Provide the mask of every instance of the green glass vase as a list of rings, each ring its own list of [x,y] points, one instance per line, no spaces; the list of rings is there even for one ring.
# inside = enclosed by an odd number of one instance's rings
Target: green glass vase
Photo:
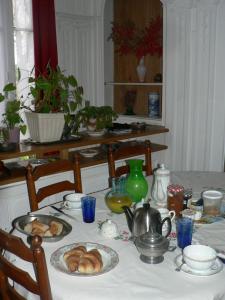
[[[142,170],[143,160],[137,159],[130,159],[132,160],[128,160],[128,163],[130,168],[130,172],[126,181],[125,188],[127,192],[130,196],[133,202],[139,202],[144,198],[146,197],[148,190],[148,185],[147,181],[144,176]]]

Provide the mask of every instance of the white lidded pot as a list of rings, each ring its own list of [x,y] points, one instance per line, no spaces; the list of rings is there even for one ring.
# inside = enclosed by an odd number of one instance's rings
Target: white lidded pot
[[[167,169],[166,168],[164,164],[160,164],[159,166],[160,167],[156,169],[153,176],[153,182],[151,191],[151,195],[153,200],[156,204],[157,206],[162,207],[167,207],[167,188],[170,183],[170,171]]]

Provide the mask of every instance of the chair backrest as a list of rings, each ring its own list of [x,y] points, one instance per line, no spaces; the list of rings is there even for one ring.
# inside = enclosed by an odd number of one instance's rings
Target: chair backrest
[[[61,192],[68,191],[74,191],[82,194],[82,186],[80,164],[79,155],[76,153],[74,156],[74,161],[65,160],[61,160],[53,162],[46,164],[40,165],[34,168],[29,164],[27,168],[26,178],[29,198],[31,211],[34,211],[38,209],[38,205],[41,201],[47,197]],[[53,174],[63,172],[68,171],[73,171],[73,182],[67,181],[69,180],[62,181],[42,187],[37,190],[35,184],[36,181],[42,177]]]
[[[13,287],[8,280],[10,279],[15,282],[22,286],[26,289],[35,294],[40,295],[40,300],[51,300],[52,298],[51,291],[45,257],[44,251],[41,245],[42,240],[40,236],[35,236],[31,238],[31,248],[28,248],[24,243],[21,238],[11,235],[0,229],[0,247],[3,251],[0,254],[0,299],[5,300],[25,300]],[[19,257],[24,260],[33,264],[34,272],[36,280],[31,277],[27,272],[13,265],[3,254],[5,250]]]
[[[118,160],[140,155],[145,155],[145,162],[143,166],[143,170],[145,171],[147,176],[153,174],[152,168],[151,151],[151,144],[149,140],[147,140],[143,142],[132,142],[122,143],[119,147],[118,149],[113,149],[113,145],[109,143],[108,154],[108,161],[109,175],[110,179],[113,177],[120,177],[121,175],[128,174],[129,172],[129,165],[127,165],[121,166],[116,168],[116,161]]]

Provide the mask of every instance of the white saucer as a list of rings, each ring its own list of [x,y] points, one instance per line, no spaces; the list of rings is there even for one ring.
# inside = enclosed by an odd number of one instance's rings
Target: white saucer
[[[87,134],[92,137],[100,137],[104,135],[105,134],[105,130],[101,130],[97,131],[87,131]]]
[[[98,150],[92,149],[83,149],[85,150],[81,150],[79,151],[81,155],[87,158],[91,158],[97,155],[98,154]]]
[[[219,272],[223,269],[223,263],[217,258],[214,265],[209,269],[205,270],[198,270],[190,268],[187,264],[185,264],[181,267],[181,271],[182,271],[189,274],[199,276],[208,276],[213,275]],[[181,254],[177,256],[174,261],[176,266],[178,267],[179,266],[182,264],[182,254]]]
[[[67,206],[64,204],[62,204],[61,208],[69,211],[80,211],[81,210],[81,206],[80,208],[71,208]]]

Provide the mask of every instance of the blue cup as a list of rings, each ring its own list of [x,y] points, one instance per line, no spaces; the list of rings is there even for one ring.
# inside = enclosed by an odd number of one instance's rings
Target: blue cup
[[[94,222],[95,218],[95,214],[96,198],[91,196],[86,196],[81,198],[81,204],[82,208],[83,220],[85,223],[90,223]]]
[[[185,217],[177,219],[176,223],[177,237],[177,244],[179,248],[184,249],[186,246],[191,245],[192,240],[193,224],[193,220],[190,218]]]

